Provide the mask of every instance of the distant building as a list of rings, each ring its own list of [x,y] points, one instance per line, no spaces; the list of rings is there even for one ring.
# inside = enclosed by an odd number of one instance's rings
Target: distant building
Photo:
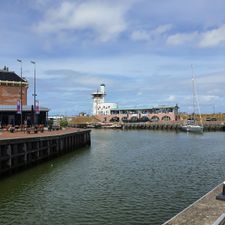
[[[105,88],[105,84],[101,84],[100,86],[100,90],[95,91],[97,92],[92,93],[93,103],[93,115],[110,115],[110,111],[117,108],[117,104],[115,103],[105,103],[105,95],[106,97]]]
[[[105,91],[105,86],[106,85],[102,84],[100,86],[100,90],[95,91],[97,92],[92,93],[93,99],[93,115],[97,116],[98,119],[105,122],[144,122],[151,121],[149,122],[171,121],[177,121],[179,118],[178,112],[179,108],[177,105],[173,106],[165,106],[165,105],[154,107],[126,107],[122,108],[120,107],[115,103],[106,103],[104,98],[106,94]]]
[[[134,108],[120,108],[112,110],[111,109],[111,114],[109,120],[109,121],[114,122],[146,122],[150,121],[150,122],[171,121],[176,121],[179,119],[178,112],[179,107],[177,105],[175,106],[169,106],[161,105],[163,106],[151,107],[141,107],[137,108],[133,107]]]
[[[27,105],[27,92],[29,85],[26,79],[19,76],[14,72],[9,70],[6,66],[4,69],[0,71],[0,126],[5,126],[10,124],[13,125],[21,125],[21,111],[18,111],[18,106],[22,111],[22,123],[23,125],[25,120],[29,124],[34,124],[34,111],[36,111],[36,124],[46,124],[49,109],[45,107],[39,107],[35,110],[32,105]],[[22,107],[21,106],[20,101],[21,103],[21,95],[22,97]],[[19,101],[19,106],[17,105]]]
[[[62,115],[52,115],[47,117],[49,118],[47,119],[56,120],[60,120],[64,118],[64,116]]]
[[[80,112],[79,115],[80,116],[84,117],[87,116],[88,116],[88,114],[84,112]]]

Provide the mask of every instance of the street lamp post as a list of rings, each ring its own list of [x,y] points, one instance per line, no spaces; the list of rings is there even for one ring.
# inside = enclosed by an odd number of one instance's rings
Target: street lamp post
[[[34,111],[33,114],[34,112],[33,117],[33,122],[34,126],[36,123],[36,95],[37,97],[36,90],[36,62],[32,61],[31,62],[34,66],[34,81],[33,94],[33,98],[34,96],[33,101],[34,101],[33,103],[33,107]]]
[[[22,102],[22,79],[23,81],[22,72],[22,60],[21,59],[17,59],[17,62],[21,63],[20,64],[21,75],[20,90],[20,100],[21,114],[21,124],[20,122],[21,130],[22,130],[23,119],[22,114],[23,105]]]

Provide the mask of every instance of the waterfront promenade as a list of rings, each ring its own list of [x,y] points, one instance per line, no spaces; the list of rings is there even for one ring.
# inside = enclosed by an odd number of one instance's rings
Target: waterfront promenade
[[[198,200],[180,213],[162,225],[190,225],[188,224],[195,225],[221,225],[225,223],[219,223],[219,221],[217,221],[222,214],[225,213],[225,201],[217,200],[216,197],[218,195],[222,192],[223,186],[224,185],[220,184],[211,191]]]
[[[43,137],[51,136],[62,135],[63,135],[76,132],[82,131],[84,129],[72,128],[69,128],[60,130],[55,130],[49,131],[47,130],[43,132],[31,133],[29,134],[23,131],[19,131],[12,133],[11,133],[8,131],[0,131],[0,141],[4,140],[5,139],[25,138]]]

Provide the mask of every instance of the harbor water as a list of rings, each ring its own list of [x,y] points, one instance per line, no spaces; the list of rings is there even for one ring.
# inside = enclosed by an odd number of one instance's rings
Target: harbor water
[[[109,224],[114,225],[136,225],[145,224],[156,225],[161,224],[188,206],[221,182],[225,180],[225,132],[212,132],[201,135],[163,131],[137,130],[92,130],[92,146],[68,154],[14,175],[0,180],[0,225],[38,225],[42,224],[51,225],[104,225]]]

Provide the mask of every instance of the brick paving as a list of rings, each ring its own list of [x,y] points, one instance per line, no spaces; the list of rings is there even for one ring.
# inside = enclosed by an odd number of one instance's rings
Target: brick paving
[[[8,131],[0,131],[0,140],[9,139],[26,138],[39,137],[52,136],[66,134],[75,132],[82,131],[82,129],[74,128],[65,128],[67,129],[51,131],[47,131],[35,133],[31,133],[29,134],[23,131],[17,131],[13,133],[11,133]]]

